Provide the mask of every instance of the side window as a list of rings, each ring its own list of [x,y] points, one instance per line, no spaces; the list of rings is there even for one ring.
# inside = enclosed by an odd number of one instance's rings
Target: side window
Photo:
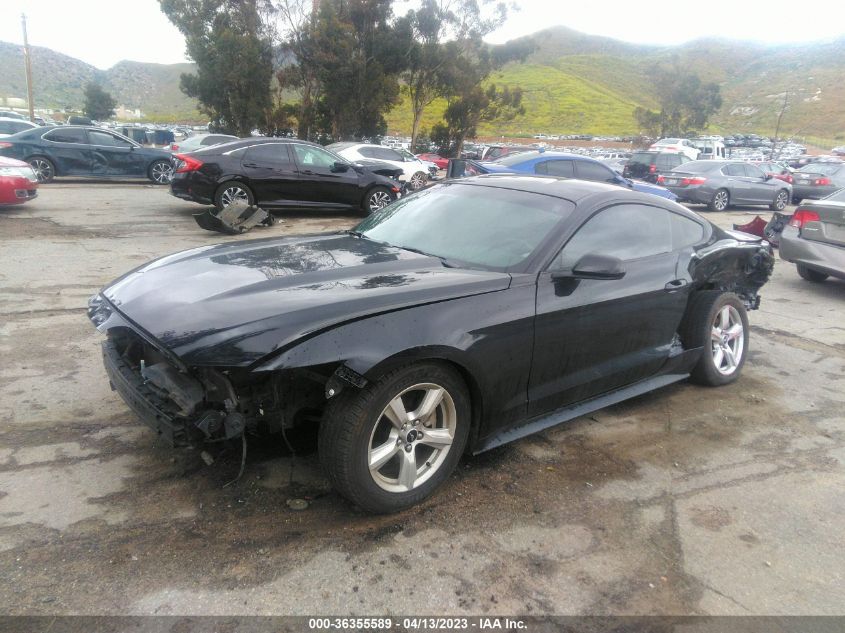
[[[363,147],[358,150],[358,153],[362,156],[366,158],[376,158],[377,148],[367,147]]]
[[[288,144],[276,143],[266,143],[249,147],[246,151],[244,157],[244,162],[254,163],[261,166],[271,166],[275,168],[293,168],[293,162],[289,154],[288,148]]]
[[[584,180],[615,183],[617,180],[615,173],[611,170],[603,165],[585,160],[579,160],[576,165],[577,177]]]
[[[130,147],[129,143],[113,135],[106,132],[94,130],[89,130],[88,135],[89,141],[91,145],[110,147]]]
[[[670,161],[670,155],[658,155],[655,162],[656,168],[659,171],[666,171],[670,170],[674,165]]]
[[[690,162],[691,160],[690,158],[683,154],[678,154],[676,158],[677,159],[677,163],[678,165],[682,164],[686,162]]]
[[[392,149],[384,147],[386,148],[374,148],[374,155],[373,157],[379,160],[384,160],[396,162],[404,162],[404,159],[401,154]]]
[[[338,160],[335,156],[317,147],[297,144],[294,147],[297,161],[300,167],[313,167],[325,169],[331,169]]]
[[[746,176],[760,179],[764,178],[765,175],[762,170],[755,165],[749,164],[744,165]]]
[[[606,208],[590,218],[577,232],[563,248],[553,263],[551,269],[571,269],[585,254],[598,254],[616,257],[626,261],[673,251],[672,227],[668,211],[659,208],[634,204],[622,204]]]
[[[548,175],[548,161],[537,163],[534,166],[534,173],[541,175]]]
[[[700,242],[704,236],[704,229],[702,225],[688,218],[676,213],[669,213],[672,232],[672,250],[678,250]]]
[[[51,141],[61,143],[66,143],[87,144],[87,140],[85,134],[85,130],[80,128],[69,128],[65,129],[53,129],[42,137]]]
[[[730,176],[734,176],[745,177],[745,171],[742,164],[729,164],[723,168],[723,174]]]
[[[547,171],[545,172],[549,175],[561,177],[575,178],[573,161],[569,160],[552,160],[545,163]]]

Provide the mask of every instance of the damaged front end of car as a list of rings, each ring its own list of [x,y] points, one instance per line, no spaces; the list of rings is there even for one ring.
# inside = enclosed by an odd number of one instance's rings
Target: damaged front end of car
[[[112,390],[117,392],[131,410],[164,441],[173,447],[196,446],[240,438],[247,434],[262,434],[283,431],[305,421],[318,420],[325,402],[325,386],[331,382],[333,368],[315,368],[308,372],[291,372],[255,373],[239,367],[187,367],[161,345],[124,319],[103,295],[97,295],[89,301],[88,315],[93,324],[108,336],[101,344],[104,365]]]

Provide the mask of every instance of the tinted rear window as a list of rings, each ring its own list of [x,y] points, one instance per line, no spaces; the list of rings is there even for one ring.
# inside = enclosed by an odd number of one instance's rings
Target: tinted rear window
[[[716,163],[712,161],[691,161],[681,165],[677,170],[680,171],[692,173],[704,173],[719,167],[721,163]]]
[[[78,128],[69,128],[65,129],[58,129],[52,130],[42,137],[54,142],[59,142],[83,144],[87,143],[87,141],[84,129]]]
[[[832,175],[837,173],[843,165],[839,163],[811,163],[798,170],[798,171],[806,173],[812,173],[824,175]]]
[[[630,157],[629,163],[647,165],[651,165],[657,155],[653,153],[645,152],[636,152]]]

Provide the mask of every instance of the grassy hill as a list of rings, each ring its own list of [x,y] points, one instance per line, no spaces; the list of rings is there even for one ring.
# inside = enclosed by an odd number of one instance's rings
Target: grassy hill
[[[721,85],[724,104],[711,123],[711,131],[773,133],[786,91],[790,103],[782,123],[782,134],[822,138],[841,144],[845,136],[845,38],[812,44],[770,45],[708,38],[673,47],[638,45],[580,33],[564,27],[553,27],[530,36],[536,48],[524,62],[509,64],[490,79],[498,84],[523,87],[526,113],[513,121],[487,124],[478,131],[484,135],[532,135],[538,133],[632,134],[638,131],[632,113],[637,106],[656,107],[649,80],[649,70],[655,63],[671,61]],[[100,81],[119,103],[161,119],[197,119],[196,103],[179,91],[179,74],[192,71],[192,64],[163,65],[124,61],[105,71],[46,48],[33,47],[33,69],[37,107],[81,107],[83,85],[93,79]],[[26,93],[21,46],[0,42],[0,96],[24,97]],[[410,109],[403,102],[387,116],[390,132],[409,133],[411,126]],[[422,128],[429,128],[441,118],[445,103],[434,103],[425,114]]]
[[[490,80],[496,83],[522,87],[525,91],[526,115],[510,122],[487,124],[478,131],[483,135],[551,133],[629,134],[638,131],[632,110],[637,106],[656,107],[649,80],[649,69],[657,63],[674,61],[681,67],[697,73],[702,79],[720,83],[724,104],[711,123],[711,131],[774,133],[785,91],[789,93],[789,107],[782,121],[781,134],[845,140],[845,38],[822,43],[793,45],[770,45],[714,39],[699,40],[675,47],[642,46],[583,34],[564,27],[555,27],[531,35],[537,49],[523,62],[510,64]],[[410,129],[410,112],[404,102],[388,115],[390,131],[404,132]],[[424,128],[438,120],[445,104],[434,104],[423,123]]]

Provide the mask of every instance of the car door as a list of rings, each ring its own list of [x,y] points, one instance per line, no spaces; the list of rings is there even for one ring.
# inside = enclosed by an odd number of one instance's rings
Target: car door
[[[662,208],[641,204],[624,203],[607,206],[588,218],[538,278],[537,289],[534,349],[528,395],[530,416],[538,415],[650,377],[667,361],[686,304],[689,279],[677,272],[680,250],[673,245],[673,214]],[[618,280],[553,278],[553,274],[568,271],[587,253],[621,258],[626,275]],[[699,237],[704,230],[697,224]]]
[[[749,188],[749,201],[758,204],[771,204],[775,197],[777,191],[782,188],[782,183],[778,180],[768,176],[758,167],[747,163],[743,166]]]
[[[130,141],[106,131],[89,129],[87,131],[92,160],[92,174],[104,176],[146,176],[146,159],[142,156],[136,154],[134,149],[136,145]]]
[[[294,155],[303,189],[303,196],[309,205],[339,208],[359,207],[361,202],[361,192],[359,186],[359,174],[352,166],[335,155],[316,146],[297,143],[293,145]]]
[[[42,143],[43,153],[55,164],[58,175],[81,175],[86,176],[92,174],[92,159],[85,129],[81,127],[62,126],[49,131],[42,136]],[[38,153],[40,148],[36,148],[34,153]]]
[[[731,204],[745,204],[751,202],[751,186],[742,163],[733,163],[724,166],[720,172],[726,177],[721,187],[728,189],[730,197]]]
[[[290,143],[277,143],[271,142],[257,144],[246,148],[241,163],[241,167],[249,185],[255,196],[256,205],[282,206],[309,201],[308,184],[302,180],[290,150]]]

